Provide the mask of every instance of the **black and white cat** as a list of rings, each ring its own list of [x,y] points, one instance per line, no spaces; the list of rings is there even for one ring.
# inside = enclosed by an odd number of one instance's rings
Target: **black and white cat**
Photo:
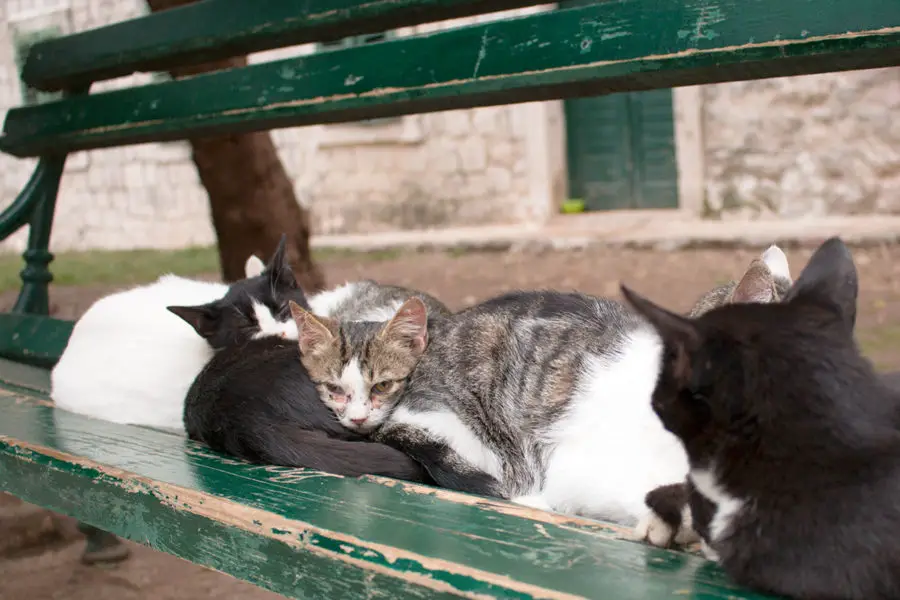
[[[260,273],[252,257],[247,263],[248,277],[231,285],[193,280],[167,274],[153,283],[109,295],[95,302],[76,323],[64,352],[51,373],[51,396],[58,408],[111,422],[150,426],[183,432],[184,396],[196,376],[213,355],[213,347],[261,336],[283,336],[295,330],[287,304],[288,299],[303,300],[289,267],[284,260],[284,242],[283,238],[268,267]],[[176,315],[166,308],[173,305],[202,305],[194,308],[175,308]]]
[[[687,484],[680,491],[681,502],[688,501],[694,527],[705,543],[708,551],[734,580],[753,589],[799,600],[886,600],[900,597],[900,392],[877,374],[858,349],[853,336],[858,288],[857,274],[850,252],[838,238],[829,239],[816,251],[782,303],[738,304],[717,308],[695,319],[680,317],[623,287],[623,295],[655,327],[667,350],[653,394],[653,409],[668,431],[677,436],[686,450],[690,466]],[[668,504],[673,519],[678,507]]]

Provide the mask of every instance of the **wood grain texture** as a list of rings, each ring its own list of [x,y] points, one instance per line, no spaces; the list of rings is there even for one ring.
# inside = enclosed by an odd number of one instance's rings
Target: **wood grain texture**
[[[693,555],[656,549],[615,538],[621,531],[597,522],[554,515],[502,502],[376,478],[352,479],[304,470],[250,465],[217,454],[174,435],[143,428],[115,425],[52,409],[40,393],[7,384],[0,387],[0,489],[130,539],[219,570],[293,598],[583,598],[651,599],[664,598],[764,598],[735,588],[713,564]]]
[[[816,0],[622,0],[556,11],[288,59],[176,81],[92,95],[10,110],[0,146],[6,153],[23,156],[234,132],[392,116],[402,114],[715,82],[874,67],[900,64],[900,3],[895,0],[834,0],[825,6]]]
[[[378,32],[406,26],[539,4],[541,0],[253,0],[207,0],[181,8],[171,13],[149,15],[37,44],[30,51],[22,70],[22,79],[32,87],[43,90],[63,89],[143,71],[159,71],[272,49],[317,41],[330,41],[353,35]]]

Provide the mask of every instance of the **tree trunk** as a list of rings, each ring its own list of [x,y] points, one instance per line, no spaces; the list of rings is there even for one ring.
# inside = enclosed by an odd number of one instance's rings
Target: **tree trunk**
[[[216,232],[223,277],[225,281],[234,281],[243,277],[245,260],[254,253],[265,261],[273,252],[283,232],[288,235],[288,255],[299,283],[308,294],[324,287],[324,277],[312,260],[309,246],[310,232],[309,215],[297,202],[292,183],[283,166],[268,131],[191,139],[192,154],[200,179],[208,193],[214,227]],[[171,69],[170,74],[176,78],[227,68],[241,67],[247,64],[246,58],[240,57],[200,65]],[[155,12],[191,3],[196,0],[146,0],[150,9]]]

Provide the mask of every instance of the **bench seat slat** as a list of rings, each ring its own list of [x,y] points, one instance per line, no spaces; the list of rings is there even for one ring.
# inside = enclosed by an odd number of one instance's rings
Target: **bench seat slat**
[[[0,148],[19,157],[201,135],[373,118],[409,113],[732,80],[900,64],[900,3],[896,0],[832,0],[827,11],[817,9],[817,0],[736,0],[681,2],[662,0],[621,0],[491,23],[213,73],[184,80],[81,97],[9,111]]]
[[[348,36],[376,32],[430,22],[540,4],[543,0],[253,0],[206,0],[199,2],[68,36],[40,42],[32,47],[22,70],[22,79],[32,87],[48,91],[79,88],[87,84],[143,71],[163,71],[175,66],[191,65],[234,56],[316,41],[329,41]]]
[[[24,499],[196,563],[206,565],[294,598],[434,598],[453,597],[658,599],[676,597],[751,599],[764,598],[741,590],[729,582],[717,567],[697,556],[612,539],[616,529],[595,522],[552,515],[505,503],[376,478],[351,479],[304,470],[250,465],[221,456],[170,433],[104,422],[53,409],[42,394],[0,383],[0,488]]]

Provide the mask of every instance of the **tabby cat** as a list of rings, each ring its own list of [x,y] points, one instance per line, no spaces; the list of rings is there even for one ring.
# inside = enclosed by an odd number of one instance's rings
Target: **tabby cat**
[[[649,489],[683,480],[688,468],[686,456],[676,437],[664,429],[650,408],[650,398],[662,359],[662,342],[648,322],[619,303],[575,293],[540,291],[509,293],[453,315],[428,320],[414,318],[417,333],[409,343],[419,356],[408,380],[400,381],[401,372],[388,377],[391,393],[358,407],[342,424],[402,450],[423,464],[439,485],[472,493],[510,499],[531,506],[633,524],[647,511],[643,500]],[[745,301],[775,286],[772,271],[784,274],[786,264],[773,266],[780,251],[773,251],[760,262],[765,268],[752,265],[744,279],[727,296],[733,301]],[[380,325],[368,324],[356,341],[335,334],[335,327],[320,329],[309,348],[300,347],[305,356],[317,345],[330,345],[334,356],[353,357],[351,349],[377,337]],[[304,357],[313,379],[325,380]],[[331,364],[350,364],[333,358]]]

